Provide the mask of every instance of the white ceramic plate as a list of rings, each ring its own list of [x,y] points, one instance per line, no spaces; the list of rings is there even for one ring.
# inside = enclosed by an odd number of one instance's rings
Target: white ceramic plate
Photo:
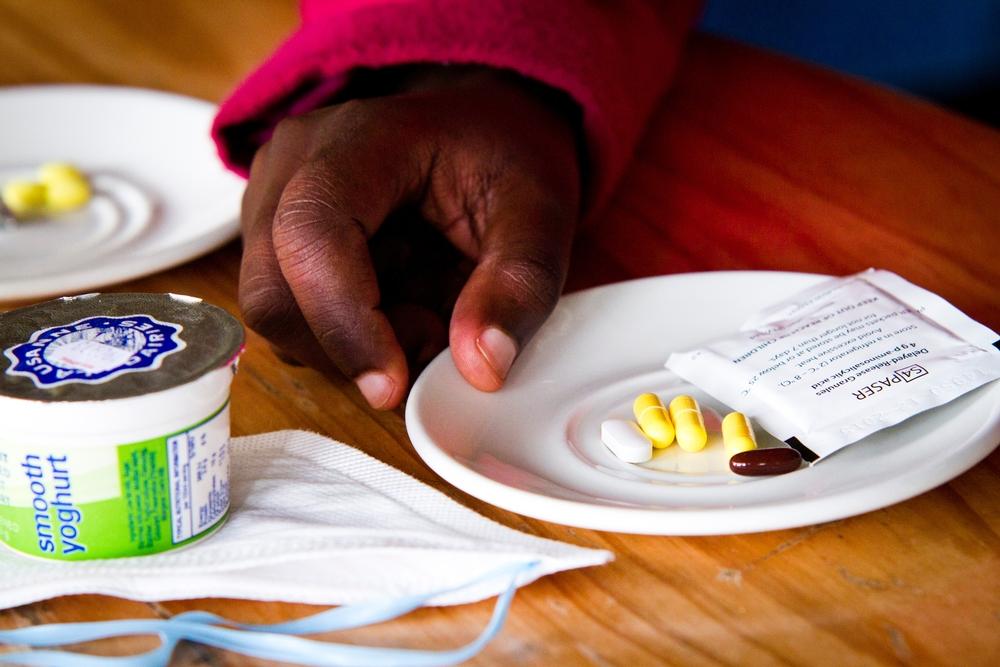
[[[678,393],[691,393],[712,413],[722,413],[725,407],[662,368],[670,351],[685,349],[733,331],[754,311],[811,285],[824,276],[769,272],[717,272],[644,279],[594,289],[567,296],[521,357],[504,388],[495,394],[478,393],[461,379],[447,351],[433,361],[416,382],[406,409],[407,428],[418,453],[442,478],[474,496],[514,512],[559,523],[609,531],[669,535],[711,535],[782,529],[842,518],[890,505],[942,484],[981,461],[1000,441],[1000,382],[994,382],[955,401],[855,443],[814,465],[780,477],[740,477],[729,472],[718,433],[712,433],[707,450],[689,455],[671,446],[641,466],[619,462],[600,442],[599,423],[609,417],[630,418],[630,402],[640,392],[653,391],[666,398]],[[765,434],[757,433],[762,446],[783,446]]]
[[[218,247],[236,236],[243,181],[223,169],[208,133],[216,107],[204,101],[156,91],[119,87],[63,85],[14,87],[0,90],[0,182],[17,177],[31,177],[41,163],[66,160],[79,166],[91,179],[95,196],[85,209],[48,220],[30,222],[0,230],[0,300],[71,294],[153,273],[189,260]]]

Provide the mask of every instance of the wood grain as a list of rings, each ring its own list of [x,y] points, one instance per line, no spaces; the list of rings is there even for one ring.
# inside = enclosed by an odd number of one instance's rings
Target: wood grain
[[[618,556],[611,566],[550,576],[519,592],[505,630],[472,664],[575,665],[992,664],[1000,653],[1000,455],[996,452],[957,480],[903,503],[862,516],[795,530],[725,537],[669,538],[600,533],[532,520],[486,505],[443,483],[415,456],[399,413],[374,413],[348,383],[280,363],[252,333],[234,393],[233,432],[242,434],[303,427],[346,441],[432,485],[490,518],[540,536],[610,549]],[[729,268],[777,269],[844,274],[871,266],[890,268],[945,296],[982,321],[1000,328],[1000,241],[1000,133],[896,93],[713,38],[696,36],[689,45],[676,88],[663,102],[613,205],[579,241],[570,285],[575,288],[637,275]],[[243,1],[136,3],[120,0],[30,3],[7,0],[0,3],[0,83],[99,82],[160,88],[217,100],[295,25],[295,9],[289,2]],[[207,600],[146,604],[98,596],[72,596],[0,612],[0,628],[56,621],[165,616],[189,609],[209,609],[244,621],[269,622],[301,616],[319,608],[292,604]],[[429,648],[453,647],[470,640],[487,621],[492,602],[454,608],[426,609],[389,624],[338,634],[340,641]],[[182,292],[203,297],[234,312],[239,246],[232,244],[206,258],[114,289]],[[259,665],[263,662],[186,643],[176,652],[177,665]],[[83,650],[114,655],[150,647],[152,638],[98,641]]]

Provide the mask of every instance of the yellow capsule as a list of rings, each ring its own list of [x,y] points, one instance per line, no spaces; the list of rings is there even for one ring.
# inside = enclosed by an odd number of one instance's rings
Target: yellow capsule
[[[693,397],[685,395],[680,395],[671,400],[669,407],[669,414],[674,423],[677,442],[681,449],[688,452],[697,452],[704,448],[707,442],[707,435],[702,414],[699,405]]]
[[[87,180],[80,170],[70,163],[50,162],[42,165],[38,170],[38,177],[41,182],[48,185],[54,182],[72,179],[79,180]]]
[[[21,179],[7,182],[0,193],[4,204],[14,216],[19,218],[32,216],[41,212],[45,205],[46,199],[46,188],[43,184]]]
[[[724,417],[722,424],[722,429],[724,445],[727,456],[731,457],[738,453],[755,449],[757,447],[753,428],[746,416],[739,412],[731,412]]]
[[[633,413],[642,430],[652,441],[654,446],[658,448],[665,448],[673,442],[675,435],[674,425],[671,421],[666,409],[657,395],[652,393],[644,393],[637,397],[633,404]]]
[[[45,191],[45,205],[47,210],[54,212],[61,212],[73,210],[82,207],[91,199],[91,192],[89,184],[85,179],[66,178],[51,181],[46,184]]]
[[[39,178],[46,188],[45,208],[52,212],[61,212],[73,210],[82,207],[91,199],[91,188],[85,176],[73,164],[53,162],[42,165],[38,171]]]

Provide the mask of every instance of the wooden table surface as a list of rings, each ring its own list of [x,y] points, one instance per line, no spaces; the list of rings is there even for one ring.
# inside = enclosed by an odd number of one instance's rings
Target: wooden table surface
[[[349,383],[281,364],[253,333],[234,390],[233,430],[238,435],[290,428],[313,429],[358,447],[442,490],[488,517],[525,532],[614,551],[618,560],[607,566],[550,576],[519,592],[504,632],[473,663],[478,664],[953,664],[996,664],[1000,649],[1000,451],[947,484],[903,503],[857,517],[800,529],[727,537],[679,538],[623,535],[565,527],[519,516],[490,506],[448,486],[420,461],[408,440],[401,413],[373,413]],[[636,275],[733,268],[775,269],[844,274],[873,266],[891,269],[945,296],[980,321],[1000,329],[1000,133],[910,98],[768,54],[697,35],[688,48],[675,88],[658,111],[633,167],[608,215],[581,241],[570,284],[575,288]],[[163,3],[4,0],[0,7],[0,84],[87,82],[152,87],[218,101],[296,22],[291,2],[186,0]],[[97,596],[73,596],[0,612],[0,628],[57,621],[163,617],[189,609],[208,609],[243,621],[270,622],[306,615],[318,608],[294,604],[206,600],[146,604]],[[440,649],[466,643],[486,623],[493,601],[453,608],[425,609],[383,626],[338,634],[342,641]],[[198,261],[113,289],[195,294],[234,311],[240,246],[235,242]],[[178,665],[257,665],[261,662],[186,643],[175,653]],[[151,638],[90,643],[83,650],[112,654],[151,647]]]

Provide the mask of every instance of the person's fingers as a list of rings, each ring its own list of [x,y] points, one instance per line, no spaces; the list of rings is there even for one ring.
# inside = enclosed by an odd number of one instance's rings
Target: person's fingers
[[[266,144],[255,155],[241,210],[241,221],[243,244],[238,294],[240,309],[248,326],[271,342],[283,361],[293,360],[308,364],[322,371],[330,372],[337,370],[314,337],[299,309],[281,271],[274,253],[271,227],[282,191],[294,172],[296,156],[272,150],[272,144]]]
[[[479,261],[457,301],[450,326],[450,341],[453,358],[459,371],[473,386],[485,391],[493,391],[501,387],[517,355],[555,307],[565,280],[577,214],[574,197],[555,199],[522,183],[519,187],[507,187],[495,197],[494,210],[489,213]]]
[[[467,265],[469,261],[432,226],[422,219],[411,210],[397,210],[368,242],[373,264],[378,275],[383,310],[389,319],[409,364],[411,378],[448,345],[448,322],[456,299],[471,270]]]
[[[340,151],[335,165],[329,157],[304,163],[285,186],[274,217],[272,237],[277,263],[307,323],[327,356],[356,384],[373,408],[388,409],[398,406],[407,389],[408,371],[405,356],[387,317],[380,309],[380,291],[368,248],[368,238],[407,192],[391,174],[392,160],[379,159],[373,154],[362,156],[350,151]]]

